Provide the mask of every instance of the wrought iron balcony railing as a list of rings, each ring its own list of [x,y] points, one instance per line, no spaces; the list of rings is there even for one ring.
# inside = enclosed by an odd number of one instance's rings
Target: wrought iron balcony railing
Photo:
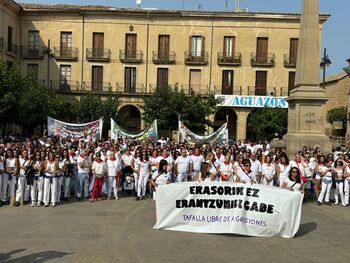
[[[86,58],[88,61],[105,62],[109,62],[111,58],[111,53],[110,49],[103,49],[87,48],[86,51]]]
[[[143,52],[139,50],[120,50],[119,53],[119,57],[121,62],[124,63],[142,63],[143,56]]]
[[[186,51],[185,54],[185,64],[188,65],[204,65],[208,64],[208,52],[196,52]]]
[[[218,55],[218,65],[223,66],[241,66],[241,53],[237,52],[238,53],[233,53],[219,52]]]
[[[267,67],[271,67],[275,66],[275,55],[272,53],[270,53],[265,56],[256,53],[252,53],[251,56],[251,65],[254,66]]]
[[[162,52],[164,51],[153,51],[152,59],[154,64],[175,64],[175,59],[176,55],[174,51]]]
[[[73,61],[78,59],[78,49],[74,47],[66,48],[60,48],[54,47],[53,50],[53,55],[56,60],[71,60]]]

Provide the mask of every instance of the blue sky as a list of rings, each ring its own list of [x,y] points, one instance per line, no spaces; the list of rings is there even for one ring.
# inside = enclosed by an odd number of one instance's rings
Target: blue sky
[[[350,9],[350,0],[320,0],[320,11],[331,14],[332,15],[325,25],[323,37],[323,47],[327,47],[327,52],[333,64],[327,69],[327,75],[340,72],[347,64],[345,60],[350,58],[350,28],[347,23]],[[184,1],[185,5],[185,9],[198,9],[200,4],[203,10],[225,10],[225,0],[147,0],[142,0],[142,7],[150,7],[166,9],[181,9]],[[241,8],[247,8],[251,11],[270,11],[293,12],[301,12],[301,0],[241,0]],[[19,0],[19,2],[28,3],[43,3],[56,4],[60,3],[71,4],[82,4],[86,5],[90,4],[105,5],[117,7],[136,7],[136,0],[83,0]],[[235,0],[228,0],[228,10],[232,10],[234,7]]]

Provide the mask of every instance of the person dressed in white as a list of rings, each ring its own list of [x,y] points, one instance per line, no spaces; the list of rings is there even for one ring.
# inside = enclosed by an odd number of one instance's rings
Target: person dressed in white
[[[333,172],[336,185],[336,188],[334,194],[335,200],[335,204],[336,206],[339,202],[339,194],[340,196],[341,204],[344,206],[346,206],[345,202],[344,191],[344,178],[345,168],[342,160],[338,159],[335,163],[334,174]]]
[[[84,195],[85,199],[87,199],[89,195],[89,175],[90,169],[92,165],[91,159],[88,154],[88,150],[84,150],[82,154],[80,154],[77,160],[78,172],[77,180],[76,185],[76,195],[79,201],[82,195],[82,191],[84,190]]]
[[[349,194],[350,190],[349,192],[350,184],[350,164],[347,164],[345,169],[344,180],[344,193],[345,205],[348,206],[349,204]]]
[[[252,152],[250,156],[251,168],[251,170],[253,174],[254,178],[256,178],[256,182],[260,183],[262,172],[262,167],[261,163],[256,157],[256,153],[254,152]]]
[[[138,170],[139,172],[139,167],[141,163],[141,154],[140,149],[137,149],[135,152],[134,170],[134,171],[133,175],[135,184],[134,194],[138,195],[137,194],[138,188],[139,175]]]
[[[252,172],[251,167],[252,166],[250,160],[248,159],[244,159],[243,162],[243,169],[238,170],[238,173],[236,178],[236,182],[241,183],[246,183],[251,184],[256,183],[256,181],[255,174]]]
[[[138,173],[139,175],[139,179],[137,191],[137,195],[136,200],[144,199],[145,197],[148,179],[150,175],[151,167],[148,157],[146,152],[143,152],[141,157],[141,161],[139,165]]]
[[[16,201],[15,205],[18,206],[20,202],[21,206],[23,206],[24,192],[27,186],[26,178],[26,174],[27,170],[32,165],[32,161],[29,159],[27,150],[23,150],[21,158],[19,158],[19,166],[20,170],[19,171],[19,175],[17,183],[16,200]]]
[[[169,173],[167,172],[167,168],[168,164],[167,161],[163,160],[159,162],[159,170],[153,173],[152,177],[151,182],[153,189],[153,198],[155,201],[156,197],[156,190],[159,185],[163,185],[168,184],[171,182],[171,177]]]
[[[288,189],[292,191],[298,191],[303,193],[303,183],[301,179],[301,177],[300,170],[296,167],[292,167],[290,170],[289,176],[283,181],[282,188]]]
[[[63,185],[64,199],[65,201],[69,201],[70,193],[70,183],[74,173],[74,165],[71,161],[71,159],[69,155],[68,150],[65,149],[63,152],[62,162],[61,167],[62,165],[63,179]]]
[[[43,179],[42,173],[44,170],[44,168],[42,164],[40,156],[40,152],[36,152],[33,163],[33,168],[35,171],[33,183],[31,187],[31,207],[40,206],[41,206],[42,196],[42,192],[44,177]],[[39,190],[41,193],[41,197],[40,202],[38,196]]]
[[[51,195],[51,201],[52,207],[56,207],[57,189],[57,180],[56,173],[58,172],[59,166],[58,160],[56,160],[54,153],[50,152],[49,154],[49,158],[46,162],[45,168],[44,189],[44,195],[43,200],[45,208],[46,207],[48,207],[50,202],[50,193]]]
[[[333,173],[332,165],[332,161],[330,160],[328,161],[326,161],[325,165],[319,165],[318,168],[318,173],[322,179],[321,193],[319,195],[317,204],[320,205],[325,201],[327,205],[331,205],[329,201],[330,191],[332,187],[332,171]]]
[[[217,170],[218,171],[219,171],[221,163],[223,163],[225,160],[225,158],[222,153],[221,155],[220,147],[216,147],[215,149],[215,153],[214,155],[215,161],[213,163]],[[217,176],[216,179],[218,181],[220,180],[219,176]]]
[[[290,170],[289,160],[286,154],[284,153],[282,153],[280,157],[279,162],[276,168],[277,176],[277,182],[279,187],[282,187],[284,180],[288,178]]]
[[[0,153],[0,198],[1,200],[2,184],[2,178],[4,171],[4,162],[3,155],[2,157]],[[0,208],[3,204],[3,203],[0,199]]]
[[[304,156],[304,160],[305,174],[307,181],[305,184],[305,195],[310,198],[312,198],[311,187],[312,189],[312,180],[314,176],[315,170],[315,162],[311,162],[310,159],[310,155],[307,151]]]
[[[231,156],[230,154],[226,154],[225,159],[225,161],[220,164],[219,173],[220,171],[220,181],[233,181],[233,166],[231,160]]]
[[[201,155],[200,150],[198,147],[196,148],[195,149],[194,154],[190,156],[190,157],[192,164],[192,179],[190,180],[194,181],[197,175],[201,170],[201,165],[204,161],[205,162],[203,155]]]
[[[178,157],[175,162],[175,172],[177,177],[177,181],[180,182],[186,182],[188,178],[188,177],[191,173],[191,159],[188,155],[187,157],[186,149],[183,148],[181,151],[181,156]]]
[[[17,159],[14,156],[13,150],[9,148],[6,152],[5,165],[5,171],[2,175],[2,186],[1,199],[4,204],[8,199],[6,198],[10,197],[11,206],[12,205],[14,205],[15,201],[15,192],[16,176],[19,166]],[[7,188],[8,186],[8,190],[7,192]]]
[[[159,163],[161,158],[161,156],[158,156],[158,150],[156,149],[154,149],[152,155],[149,159],[149,160],[151,164],[151,172],[153,173],[158,170]]]
[[[262,179],[263,177],[262,183],[265,185],[273,186],[274,177],[276,172],[274,164],[272,163],[272,159],[271,155],[267,155],[265,158],[265,162],[266,163],[262,164]]]
[[[110,200],[112,191],[113,189],[114,196],[117,201],[118,199],[118,192],[117,177],[120,175],[122,167],[121,159],[118,154],[117,159],[114,152],[110,152],[110,156],[106,163],[107,169],[107,181],[108,179],[107,186],[107,200]]]

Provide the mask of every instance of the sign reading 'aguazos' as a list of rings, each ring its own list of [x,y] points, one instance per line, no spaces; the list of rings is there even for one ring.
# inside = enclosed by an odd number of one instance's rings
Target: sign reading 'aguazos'
[[[216,99],[221,99],[222,102],[216,106],[231,107],[248,107],[261,108],[265,107],[282,108],[288,108],[288,102],[286,101],[286,97],[282,97],[262,96],[248,96],[228,95],[215,95]]]

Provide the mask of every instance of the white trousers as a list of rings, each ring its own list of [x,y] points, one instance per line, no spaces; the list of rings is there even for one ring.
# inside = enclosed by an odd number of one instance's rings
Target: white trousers
[[[32,203],[36,203],[37,201],[37,196],[39,177],[38,180],[33,179],[35,180],[33,180],[33,185],[31,187],[31,201]]]
[[[144,197],[146,192],[147,184],[149,175],[147,174],[145,175],[140,175],[138,182],[137,192],[137,196],[140,197]]]
[[[136,173],[133,174],[134,178],[135,190],[136,192],[138,188],[138,179],[139,175]]]
[[[349,205],[349,194],[350,182],[350,178],[349,180],[345,179],[344,184],[344,197],[345,205]]]
[[[1,200],[5,202],[6,201],[10,198],[15,195],[15,194],[16,177],[11,175],[11,180],[9,180],[9,177],[10,175],[6,173],[3,173],[2,176],[2,184],[1,189],[2,187],[1,196]]]
[[[177,177],[177,181],[180,182],[187,182],[187,173],[179,173]]]
[[[57,179],[57,197],[56,199],[59,204],[60,202],[62,190],[63,182],[64,179],[63,176],[59,177]]]
[[[335,202],[338,203],[339,201],[339,196],[340,194],[340,198],[342,205],[345,205],[344,190],[344,182],[336,182],[336,188],[334,193],[335,197]]]
[[[55,177],[50,178],[44,178],[44,196],[43,201],[45,205],[48,205],[50,202],[50,194],[51,196],[51,203],[56,203],[57,201],[57,178]]]
[[[324,198],[325,198],[325,202],[329,202],[330,191],[332,187],[332,181],[331,181],[327,184],[322,181],[322,185],[321,192],[318,199],[319,200],[317,201],[322,203]]]
[[[2,196],[2,180],[3,174],[4,173],[0,174],[0,200]],[[1,203],[1,199],[0,201]]]
[[[37,202],[43,202],[44,185],[44,178],[45,177],[41,176],[38,178],[37,185]]]
[[[118,188],[116,184],[116,177],[114,176],[108,176],[107,179],[108,177],[107,186],[107,197],[111,197],[112,190],[113,190],[114,196],[115,197],[119,196],[118,195]]]
[[[24,195],[27,187],[26,178],[25,176],[19,176],[18,180],[17,181],[17,185],[16,198],[16,202],[20,202],[21,199],[24,200]]]
[[[70,197],[70,182],[71,178],[69,177],[64,177],[64,197],[66,198]]]

